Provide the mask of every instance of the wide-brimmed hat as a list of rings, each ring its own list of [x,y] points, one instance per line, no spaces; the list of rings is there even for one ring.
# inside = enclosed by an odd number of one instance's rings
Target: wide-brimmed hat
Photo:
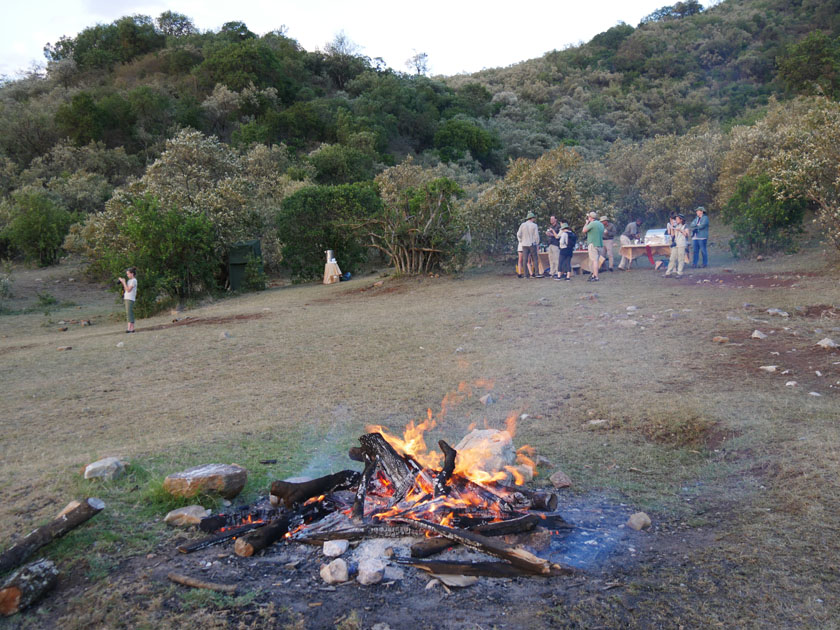
[[[599,220],[603,222],[604,221],[608,220],[608,218],[605,214],[604,216],[601,216]]]
[[[562,229],[566,229],[570,227],[569,226],[568,223],[564,222],[560,224],[560,228]]]
[[[531,218],[536,218],[536,215],[531,211],[530,213],[529,211],[526,217],[526,220],[533,219]]]
[[[695,212],[700,211],[702,211],[705,215],[706,211],[706,210],[704,206],[698,206],[695,210]]]
[[[685,216],[682,214],[676,214],[675,217],[681,219],[684,223],[685,219]]]

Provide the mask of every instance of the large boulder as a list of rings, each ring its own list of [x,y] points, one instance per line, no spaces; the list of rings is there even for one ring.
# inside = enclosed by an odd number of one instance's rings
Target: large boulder
[[[231,499],[238,495],[244,487],[247,480],[247,470],[235,464],[208,464],[191,468],[187,470],[167,476],[163,485],[164,489],[174,496],[185,497],[191,497],[201,493],[216,493],[227,499]]]
[[[109,481],[116,479],[124,474],[127,463],[117,457],[108,457],[89,464],[85,467],[83,475],[85,479],[97,479]]]
[[[458,454],[457,459],[459,466],[469,462],[469,469],[479,469],[491,473],[503,470],[505,466],[512,466],[515,462],[515,454],[510,433],[503,431],[489,429],[471,430],[455,447]]]

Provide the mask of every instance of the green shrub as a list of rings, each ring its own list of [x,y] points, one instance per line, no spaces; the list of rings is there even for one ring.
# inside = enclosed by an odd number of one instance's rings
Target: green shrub
[[[772,182],[767,175],[762,174],[756,177],[744,176],[739,180],[734,193],[722,211],[721,218],[734,227],[735,235],[730,241],[730,248],[736,257],[779,250],[790,251],[794,236],[802,231],[802,223],[807,204],[804,200],[796,199],[779,200]]]
[[[221,266],[213,251],[214,235],[212,223],[205,215],[185,213],[177,209],[162,209],[155,197],[147,196],[134,199],[127,207],[124,221],[116,227],[120,233],[113,243],[129,243],[127,248],[105,246],[99,268],[107,272],[114,279],[123,275],[126,268],[133,266],[137,268],[138,286],[136,308],[137,316],[147,316],[159,310],[170,300],[189,298],[208,292],[216,287],[215,275]]]
[[[76,216],[58,204],[45,192],[27,190],[14,194],[11,210],[11,219],[3,231],[3,235],[14,249],[20,252],[29,261],[36,262],[41,266],[47,266],[56,262],[61,252],[61,246],[71,224],[75,222]]]
[[[248,258],[245,266],[244,281],[244,287],[246,291],[261,291],[265,290],[267,282],[267,277],[264,271],[262,259],[252,254]]]
[[[294,280],[300,281],[318,277],[323,272],[326,250],[333,250],[342,269],[351,272],[366,258],[367,248],[360,235],[358,227],[368,218],[381,211],[381,202],[376,187],[369,182],[334,186],[312,186],[301,189],[284,200],[277,216],[278,237],[282,244],[282,264],[290,270]]]

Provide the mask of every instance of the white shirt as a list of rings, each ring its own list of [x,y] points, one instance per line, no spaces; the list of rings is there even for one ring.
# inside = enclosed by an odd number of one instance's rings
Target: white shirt
[[[137,282],[136,278],[131,278],[126,282],[128,289],[124,295],[124,300],[129,300],[136,301]]]
[[[533,245],[538,245],[540,241],[539,229],[535,221],[527,220],[521,224],[517,233],[517,237],[520,244],[527,247]]]

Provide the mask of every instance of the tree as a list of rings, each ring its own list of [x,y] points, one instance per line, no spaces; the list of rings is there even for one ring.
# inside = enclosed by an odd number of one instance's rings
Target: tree
[[[442,161],[447,162],[462,159],[467,151],[484,165],[488,164],[491,152],[495,148],[499,146],[499,142],[490,132],[486,131],[476,124],[462,119],[449,119],[440,126],[434,137],[434,146],[438,151]]]
[[[405,65],[418,76],[427,74],[428,70],[428,54],[424,52],[414,52],[416,53],[406,60]]]
[[[171,11],[164,11],[156,20],[158,30],[168,37],[180,38],[197,33],[196,28],[191,18],[185,15]]]
[[[821,94],[835,98],[840,92],[840,38],[832,38],[822,31],[818,30],[811,33],[801,41],[787,47],[784,55],[777,60],[780,76],[790,90],[795,93],[812,95]]]
[[[735,235],[730,241],[730,247],[735,256],[741,256],[753,253],[766,253],[779,250],[790,251],[793,236],[802,231],[801,225],[807,205],[803,199],[780,199],[769,177],[765,174],[756,177],[746,176],[741,178],[734,194],[727,204],[722,208],[721,218],[732,225]]]
[[[3,231],[3,237],[7,239],[13,247],[22,253],[27,260],[36,262],[41,266],[47,266],[56,262],[61,251],[61,247],[70,226],[75,220],[75,216],[60,205],[48,192],[29,187],[12,194],[12,204],[10,221]]]
[[[299,190],[285,199],[276,218],[278,237],[283,244],[282,249],[283,263],[291,272],[294,279],[300,281],[318,277],[323,271],[324,251],[330,249],[334,251],[343,269],[353,271],[365,259],[367,248],[360,229],[369,217],[378,213],[381,203],[375,186],[368,182],[335,186],[310,186]]]
[[[382,204],[381,213],[371,219],[365,228],[374,246],[387,255],[391,263],[400,274],[411,275],[426,273],[446,267],[457,269],[463,265],[466,255],[465,227],[456,204],[463,192],[455,182],[446,178],[435,178],[432,173],[417,166],[410,159],[402,164],[388,169],[375,178],[381,190]]]
[[[341,184],[369,180],[373,177],[373,158],[372,154],[353,147],[337,144],[329,145],[325,144],[309,155],[308,160],[315,168],[316,172],[314,179],[318,184]]]

